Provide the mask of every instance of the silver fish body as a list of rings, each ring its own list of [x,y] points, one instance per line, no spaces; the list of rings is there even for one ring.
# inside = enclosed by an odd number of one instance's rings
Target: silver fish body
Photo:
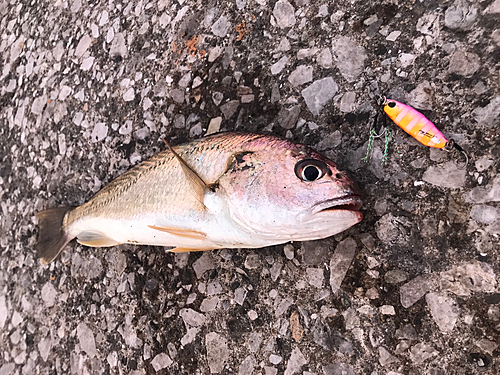
[[[224,133],[200,139],[162,152],[145,161],[111,182],[86,203],[76,208],[63,207],[39,212],[40,232],[37,248],[44,263],[52,261],[73,238],[87,246],[111,246],[123,243],[168,246],[174,247],[173,251],[191,251],[224,248],[258,248],[293,241],[311,240],[328,237],[344,230],[359,222],[363,218],[359,210],[361,204],[354,182],[344,173],[339,171],[333,162],[304,146],[295,144],[277,137],[252,134]]]

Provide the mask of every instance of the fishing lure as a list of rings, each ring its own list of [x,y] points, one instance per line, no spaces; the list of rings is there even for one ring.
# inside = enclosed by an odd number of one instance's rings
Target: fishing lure
[[[421,113],[409,106],[392,99],[388,99],[384,96],[380,96],[376,102],[383,110],[388,117],[406,132],[412,136],[418,141],[426,146],[442,149],[448,151],[455,149],[462,153],[465,158],[465,167],[468,163],[468,157],[464,150],[452,139],[447,140],[442,133],[438,130],[436,126]],[[370,135],[372,142],[369,141],[369,147],[373,142],[373,135]],[[384,158],[385,154],[386,150],[384,150]]]

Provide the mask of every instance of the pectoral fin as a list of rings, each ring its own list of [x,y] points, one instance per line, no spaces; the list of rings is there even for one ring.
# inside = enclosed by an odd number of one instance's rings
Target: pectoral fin
[[[174,235],[186,238],[202,240],[206,240],[207,239],[207,235],[205,233],[198,231],[187,229],[168,227],[148,225],[149,228],[160,231],[168,233]]]
[[[189,248],[177,247],[170,250],[168,251],[170,252],[177,253],[190,252],[203,251],[214,250],[214,248],[195,248],[197,249]]]
[[[91,247],[105,247],[114,246],[120,244],[120,243],[106,236],[102,233],[97,231],[84,231],[77,236],[77,240],[80,244]]]

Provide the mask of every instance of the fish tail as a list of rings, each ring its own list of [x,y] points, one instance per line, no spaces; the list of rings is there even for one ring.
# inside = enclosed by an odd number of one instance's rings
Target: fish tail
[[[69,234],[64,225],[64,219],[67,213],[71,211],[74,207],[60,207],[42,211],[36,214],[39,221],[39,237],[36,246],[36,248],[43,264],[48,264],[54,260],[64,248],[74,237]]]

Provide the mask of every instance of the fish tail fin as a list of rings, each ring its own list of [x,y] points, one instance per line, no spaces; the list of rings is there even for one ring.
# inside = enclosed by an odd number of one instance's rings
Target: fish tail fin
[[[60,207],[42,211],[36,214],[39,221],[39,237],[36,246],[36,248],[43,264],[48,264],[54,260],[64,248],[73,238],[67,231],[64,226],[64,219],[67,213],[75,207]]]

